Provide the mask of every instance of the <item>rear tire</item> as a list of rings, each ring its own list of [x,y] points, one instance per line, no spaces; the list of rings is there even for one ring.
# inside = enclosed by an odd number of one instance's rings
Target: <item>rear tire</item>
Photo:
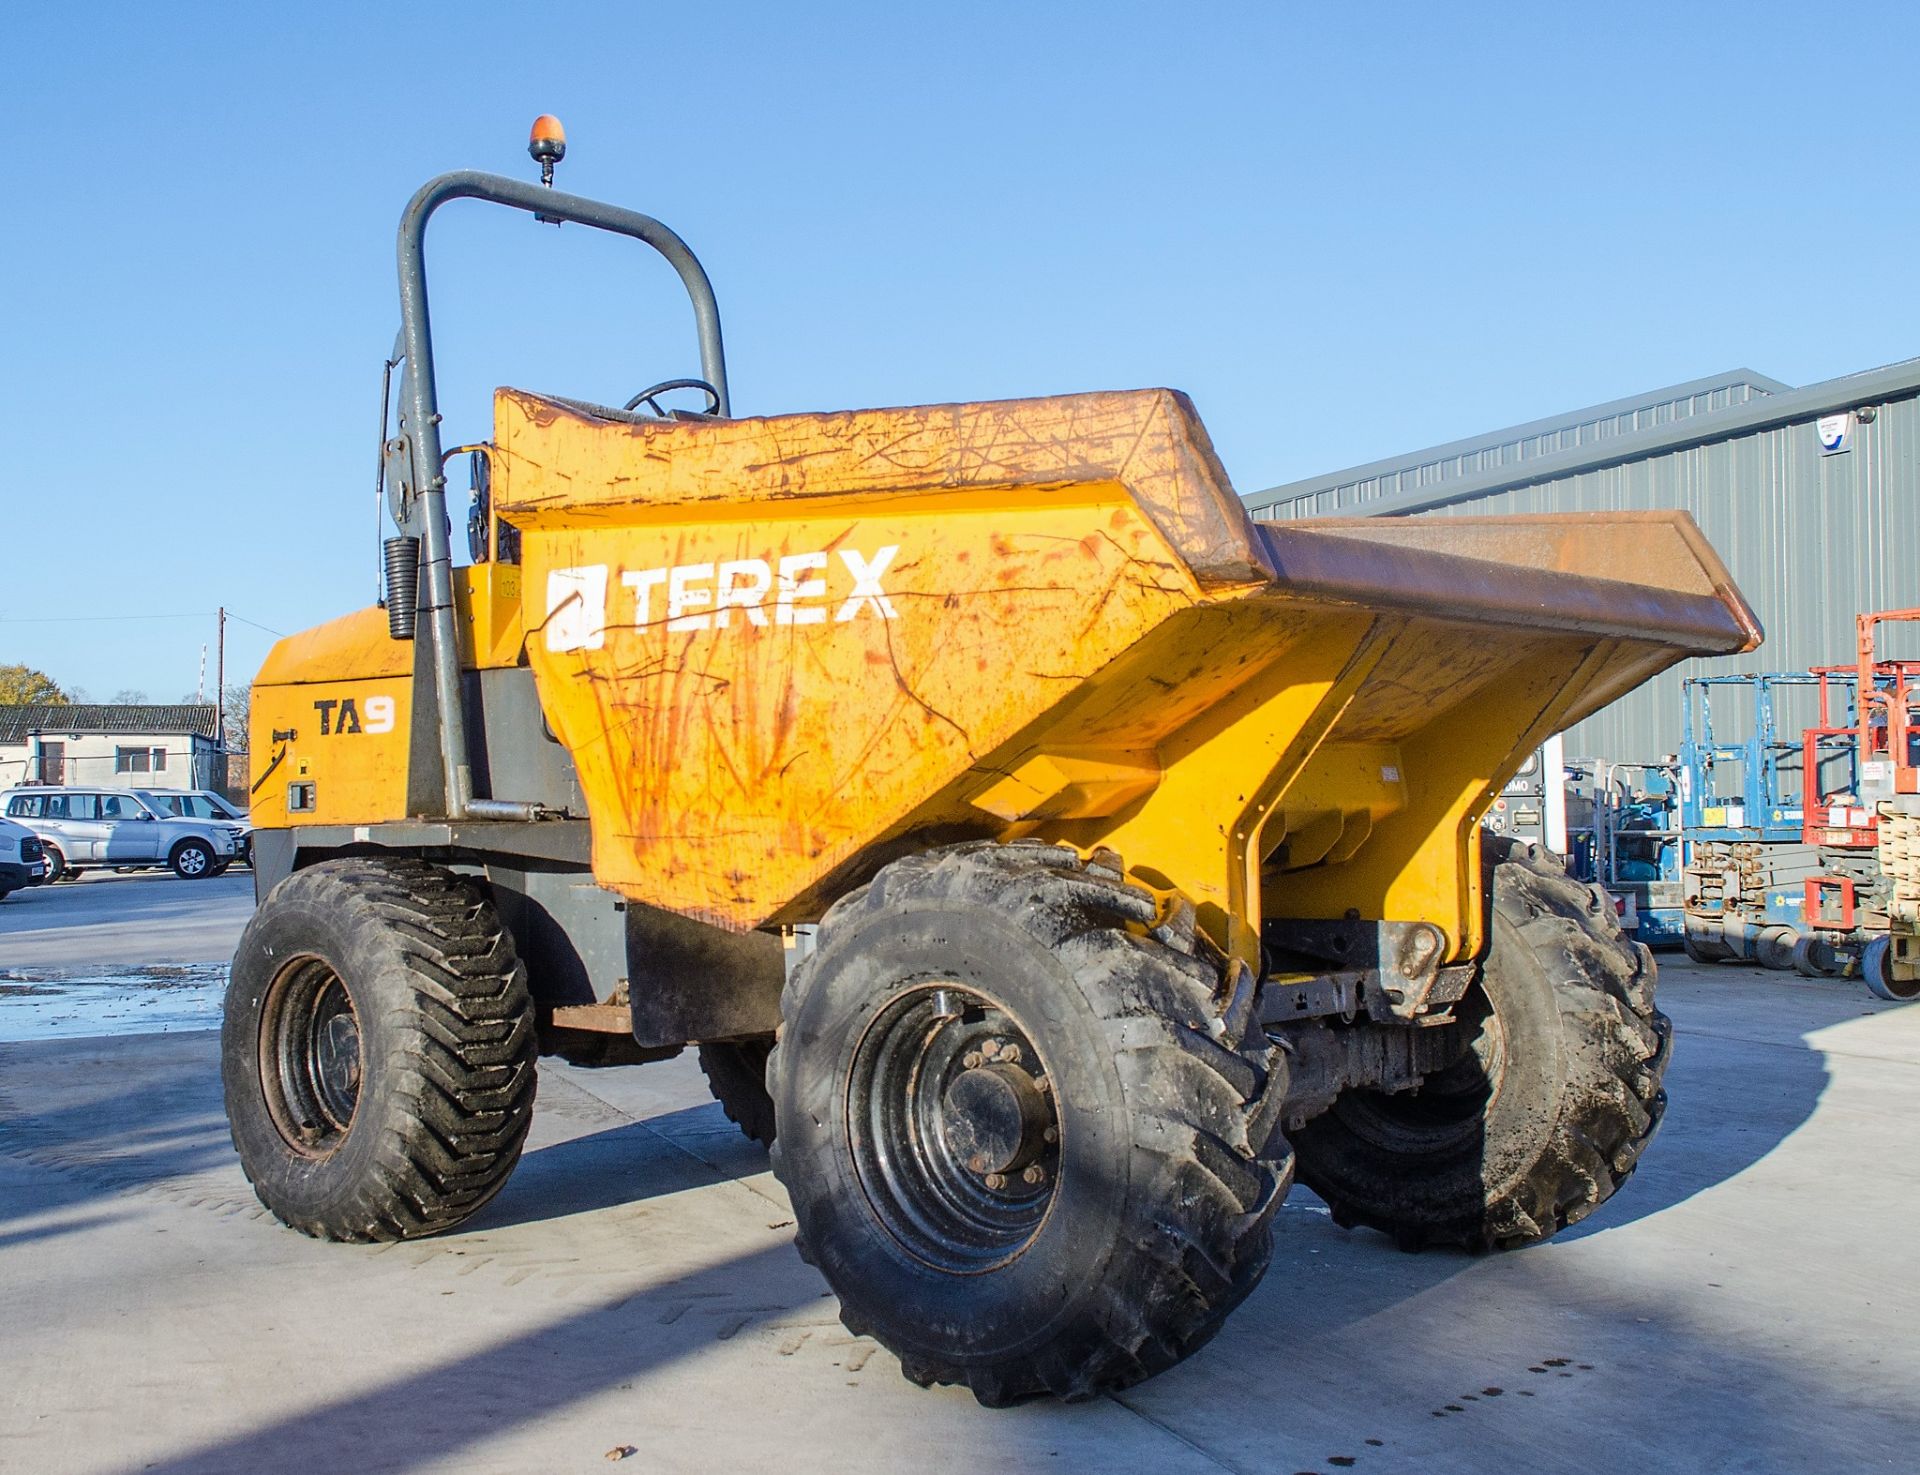
[[[1682,943],[1684,952],[1690,961],[1703,965],[1710,965],[1733,958],[1733,950],[1716,937],[1711,939],[1693,929],[1695,925],[1690,922],[1685,924]]]
[[[1451,1244],[1474,1250],[1514,1248],[1541,1240],[1591,1214],[1628,1177],[1665,1111],[1662,1082],[1671,1051],[1671,1025],[1653,1004],[1654,965],[1649,950],[1623,936],[1613,915],[1543,849],[1489,836],[1482,842],[1493,872],[1491,946],[1460,1013],[1473,1042],[1460,1059],[1413,1091],[1394,1095],[1361,1089],[1342,1093],[1331,1109],[1293,1133],[1301,1179],[1329,1203],[1337,1222],[1385,1231],[1405,1249]]]
[[[767,1064],[774,1045],[771,1037],[703,1044],[698,1047],[698,1060],[712,1094],[726,1114],[748,1139],[770,1148],[776,1135],[774,1103],[767,1086]]]
[[[536,1083],[534,1015],[523,968],[490,900],[475,883],[419,861],[398,857],[332,860],[288,876],[264,900],[241,938],[227,995],[222,1041],[225,1100],[234,1146],[261,1202],[286,1224],[316,1238],[354,1242],[409,1239],[449,1229],[497,1194],[517,1161],[530,1123]]]
[[[844,1324],[885,1344],[912,1382],[962,1384],[993,1407],[1048,1393],[1074,1400],[1141,1381],[1197,1350],[1258,1281],[1270,1257],[1270,1221],[1291,1180],[1291,1158],[1275,1130],[1287,1087],[1283,1057],[1253,1021],[1255,977],[1246,968],[1223,969],[1194,931],[1192,906],[1179,899],[1165,911],[1106,851],[1085,862],[1065,847],[1025,842],[965,845],[896,861],[827,913],[816,950],[789,980],[769,1076],[780,1125],[773,1166],[793,1200],[798,1247],[840,1296]]]
[[[1766,969],[1777,971],[1791,971],[1794,966],[1794,951],[1800,936],[1793,928],[1785,926],[1770,926],[1760,931],[1753,944],[1753,960]]]

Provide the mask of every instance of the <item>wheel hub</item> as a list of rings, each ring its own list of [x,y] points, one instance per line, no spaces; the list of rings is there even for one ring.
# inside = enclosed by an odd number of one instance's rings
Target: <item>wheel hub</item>
[[[989,1270],[1019,1256],[1041,1230],[1059,1185],[1061,1128],[1044,1062],[1016,1018],[983,993],[941,982],[904,989],[875,1016],[856,1047],[848,1084],[850,1146],[866,1199],[881,1224],[904,1248],[934,1267],[963,1274]]]
[[[964,1070],[947,1086],[942,1103],[941,1126],[948,1152],[973,1173],[1006,1175],[1030,1166],[1046,1148],[1045,1133],[1051,1122],[1051,1113],[1032,1076],[1013,1064],[994,1063]]]
[[[338,1116],[350,1116],[358,1090],[360,1071],[360,1036],[356,1019],[350,1010],[329,1014],[318,1026],[314,1044],[315,1074],[322,1093],[328,1097]]]

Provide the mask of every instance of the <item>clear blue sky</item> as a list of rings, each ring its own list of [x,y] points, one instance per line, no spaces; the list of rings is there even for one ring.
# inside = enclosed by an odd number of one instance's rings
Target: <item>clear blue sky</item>
[[[1910,4],[1298,5],[516,4],[14,6],[0,35],[13,200],[0,216],[0,662],[24,660],[101,699],[127,687],[170,701],[191,690],[215,605],[286,632],[371,600],[377,373],[396,326],[393,227],[411,189],[443,169],[478,166],[529,178],[524,136],[534,113],[558,112],[571,135],[563,186],[659,215],[702,255],[721,298],[737,414],[1169,384],[1191,392],[1242,492],[1743,364],[1797,385],[1920,353],[1915,170],[1920,8]],[[452,438],[484,437],[494,383],[611,400],[695,366],[690,320],[670,273],[638,248],[470,205],[442,212],[429,243],[445,409]],[[240,624],[229,642],[229,678],[250,677],[271,638]]]

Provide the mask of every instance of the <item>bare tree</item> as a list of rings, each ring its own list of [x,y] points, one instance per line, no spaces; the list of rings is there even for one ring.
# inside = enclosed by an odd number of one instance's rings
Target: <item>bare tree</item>
[[[224,740],[229,751],[242,752],[248,751],[251,692],[250,682],[226,686],[224,696]]]

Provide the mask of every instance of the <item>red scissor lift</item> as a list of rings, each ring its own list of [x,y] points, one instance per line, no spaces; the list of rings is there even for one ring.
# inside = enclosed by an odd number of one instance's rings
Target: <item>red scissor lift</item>
[[[1881,997],[1904,1000],[1920,997],[1920,660],[1879,657],[1878,635],[1885,624],[1920,623],[1920,609],[1905,609],[1858,615],[1856,664],[1813,669],[1819,684],[1819,722],[1804,732],[1803,842],[1819,848],[1823,873],[1806,878],[1804,915],[1808,933],[1826,947],[1835,967],[1856,956],[1864,981]],[[1828,785],[1828,774],[1840,778],[1837,788]]]

